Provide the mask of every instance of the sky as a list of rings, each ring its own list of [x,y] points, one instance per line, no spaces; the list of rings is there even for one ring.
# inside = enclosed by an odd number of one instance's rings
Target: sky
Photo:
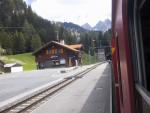
[[[51,21],[71,22],[72,22],[76,24],[81,25],[88,23],[92,26],[96,25],[97,22],[101,20],[102,21],[103,21],[108,18],[109,19],[111,19],[111,1],[113,0],[23,0],[26,1],[29,6],[30,4],[32,8],[34,12],[35,12],[40,16]]]

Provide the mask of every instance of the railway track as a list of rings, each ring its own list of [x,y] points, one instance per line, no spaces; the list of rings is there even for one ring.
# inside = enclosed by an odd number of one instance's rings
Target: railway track
[[[24,100],[17,103],[2,110],[0,110],[0,113],[28,113],[32,111],[34,109],[38,107],[38,105],[39,105],[44,102],[49,98],[59,91],[75,81],[79,78],[80,78],[90,71],[94,69],[99,65],[101,64],[98,64],[94,66],[90,68],[89,68],[86,70],[70,77],[65,78],[60,82],[57,84],[56,84],[53,86],[43,91],[39,92],[36,94]]]

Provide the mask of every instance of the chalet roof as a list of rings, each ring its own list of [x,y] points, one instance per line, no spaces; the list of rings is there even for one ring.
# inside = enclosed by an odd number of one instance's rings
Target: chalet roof
[[[23,66],[21,64],[15,63],[11,63],[9,64],[5,64],[4,67],[14,67]]]
[[[58,45],[62,47],[72,51],[75,52],[79,52],[79,51],[73,48],[68,45],[59,43],[55,41],[52,41],[48,43],[43,46],[34,52],[33,51],[33,55],[35,55],[41,51],[42,50],[48,47],[49,45],[54,44]]]
[[[75,45],[67,45],[70,47],[74,49],[81,49],[83,45],[81,44],[77,44]]]

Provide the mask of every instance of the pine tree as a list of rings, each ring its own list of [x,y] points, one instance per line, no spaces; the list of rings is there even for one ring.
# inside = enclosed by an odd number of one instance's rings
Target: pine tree
[[[102,47],[102,42],[103,34],[100,30],[98,34],[98,40],[97,38],[98,43],[98,47]]]
[[[3,46],[1,47],[5,49],[8,54],[11,54],[12,52],[12,48],[11,50],[12,46],[12,40],[10,39],[12,39],[10,34],[6,32],[3,30],[4,31],[0,31],[0,45]]]
[[[14,4],[14,0],[1,0],[0,9],[0,17],[1,19],[0,20],[2,21],[4,26],[10,26],[11,25],[13,12],[15,5]]]
[[[34,51],[40,48],[41,46],[41,40],[39,36],[40,35],[34,35],[36,36],[32,37],[31,42],[31,47],[32,51]]]
[[[103,45],[108,46],[110,45],[111,37],[111,29],[110,29],[104,33],[103,40]]]
[[[27,19],[24,21],[23,27],[23,31],[25,42],[25,51],[27,52],[31,52],[31,40],[34,34],[35,35],[36,34],[36,30],[35,29],[32,25],[32,24],[29,23]]]
[[[14,42],[13,46],[14,52],[15,54],[19,54],[25,52],[25,40],[22,32],[16,32],[14,36],[14,38],[13,42]]]

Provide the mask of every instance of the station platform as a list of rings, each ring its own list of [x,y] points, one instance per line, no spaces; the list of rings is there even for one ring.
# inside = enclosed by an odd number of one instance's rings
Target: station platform
[[[32,111],[32,113],[111,113],[110,110],[110,92],[111,94],[110,87],[111,68],[110,65],[107,63],[106,63],[99,65],[99,66],[85,75],[84,76],[63,89],[51,97],[44,103]]]
[[[58,68],[48,69],[38,70],[26,72],[11,73],[9,74],[0,75],[0,106],[4,103],[8,103],[12,100],[18,99],[18,97],[19,97],[28,93],[28,92],[32,92],[34,90],[38,88],[46,85],[56,81],[62,78],[76,74],[85,70],[88,68],[92,67],[94,65],[89,65],[85,66],[82,66],[66,68]],[[65,71],[65,73],[61,73],[61,71]]]

